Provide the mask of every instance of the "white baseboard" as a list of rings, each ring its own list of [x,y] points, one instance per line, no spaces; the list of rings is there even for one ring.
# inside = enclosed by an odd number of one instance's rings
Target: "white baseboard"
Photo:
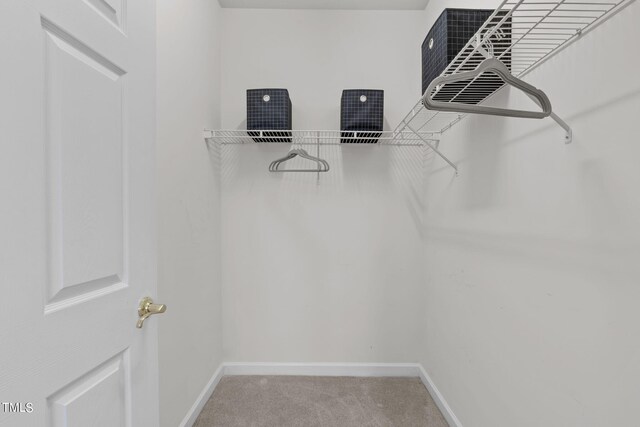
[[[198,416],[218,384],[223,375],[285,375],[316,376],[397,377],[419,377],[427,389],[446,420],[451,427],[463,427],[423,367],[416,363],[402,363],[396,364],[382,363],[378,364],[374,363],[256,363],[228,362],[222,364],[216,371],[196,400],[181,423],[179,427],[191,427],[195,422]]]
[[[361,377],[372,376],[420,377],[420,370],[418,364],[388,364],[384,363],[380,364],[368,363],[225,363],[224,375],[289,375],[312,376],[357,376]]]
[[[206,385],[180,424],[180,427],[192,427],[203,408],[213,393],[220,380],[224,375],[224,364],[221,364]]]
[[[419,375],[422,381],[450,427],[462,427],[462,425],[430,377],[422,365],[418,365],[420,373]]]

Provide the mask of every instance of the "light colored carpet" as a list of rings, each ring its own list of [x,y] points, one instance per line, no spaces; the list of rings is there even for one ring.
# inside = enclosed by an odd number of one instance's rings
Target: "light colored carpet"
[[[263,427],[316,426],[357,427],[368,426],[447,427],[447,424],[419,378],[337,377],[265,376],[228,376],[223,377],[195,423],[194,427],[229,427],[240,426]]]

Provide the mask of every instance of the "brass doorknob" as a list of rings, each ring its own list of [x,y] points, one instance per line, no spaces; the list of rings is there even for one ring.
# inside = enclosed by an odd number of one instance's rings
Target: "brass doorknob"
[[[154,314],[158,314],[166,312],[166,305],[162,304],[155,304],[150,297],[146,297],[141,300],[138,308],[138,312],[139,318],[136,325],[137,328],[142,328],[144,321],[150,316]]]

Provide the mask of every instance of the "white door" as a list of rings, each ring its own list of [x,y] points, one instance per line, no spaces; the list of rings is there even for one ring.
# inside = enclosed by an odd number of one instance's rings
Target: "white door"
[[[0,0],[0,426],[144,427],[158,425],[157,324],[163,316],[151,316],[140,330],[136,328],[138,301],[145,296],[155,297],[156,283],[154,168],[155,8],[153,0]]]

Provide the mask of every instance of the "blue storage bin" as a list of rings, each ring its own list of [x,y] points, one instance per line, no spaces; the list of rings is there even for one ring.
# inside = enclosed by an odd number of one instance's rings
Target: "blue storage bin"
[[[442,13],[431,28],[422,45],[422,95],[426,90],[431,81],[440,75],[493,13],[492,9],[461,9],[447,8]],[[475,82],[465,90],[466,94],[474,93],[473,100],[460,96],[454,100],[458,102],[475,104],[477,99],[483,99],[491,94],[502,85],[501,79],[484,77],[482,84]],[[501,27],[500,33],[492,36],[491,41],[495,40],[494,51],[495,56],[502,55],[500,59],[510,68],[511,62],[511,51],[504,53],[508,47],[511,39],[511,17]],[[440,101],[450,101],[457,88],[464,89],[471,81],[462,81],[447,85],[449,89],[446,94],[438,94],[434,99]],[[473,58],[474,62],[478,63],[483,59],[478,53],[478,58]],[[503,15],[498,14],[497,18]]]
[[[384,90],[360,89],[343,90],[341,101],[341,143],[377,143],[383,129],[384,105]],[[354,131],[357,131],[357,135],[367,139],[358,139]]]
[[[277,88],[264,88],[262,89],[251,89],[247,90],[247,126],[248,134],[257,142],[291,142],[292,116],[292,104],[287,89]],[[261,136],[260,132],[251,132],[257,130],[264,131]]]

